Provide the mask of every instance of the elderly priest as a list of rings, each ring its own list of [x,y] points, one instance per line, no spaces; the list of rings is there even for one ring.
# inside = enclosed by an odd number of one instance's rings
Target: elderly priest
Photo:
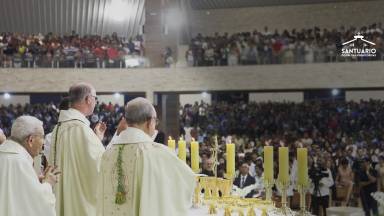
[[[16,119],[13,124],[11,130],[11,137],[0,146],[0,216],[55,216],[55,197],[52,191],[52,186],[56,183],[59,172],[52,167],[48,167],[40,181],[33,167],[33,158],[37,156],[42,149],[44,138],[44,132],[42,122],[36,118],[31,116],[21,116]]]
[[[128,127],[115,137],[111,148],[104,153],[101,164],[101,172],[99,179],[98,209],[97,216],[107,216],[111,215],[118,216],[183,216],[188,214],[188,210],[191,205],[192,197],[195,184],[195,176],[191,169],[172,152],[165,146],[154,142],[151,137],[155,132],[157,117],[155,109],[149,101],[143,98],[137,98],[128,102],[125,112],[125,117]]]

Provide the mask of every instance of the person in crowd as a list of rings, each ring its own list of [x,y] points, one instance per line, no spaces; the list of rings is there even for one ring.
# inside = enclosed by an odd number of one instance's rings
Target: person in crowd
[[[326,215],[326,210],[329,206],[330,197],[331,193],[331,188],[334,184],[332,174],[330,169],[326,168],[326,158],[319,156],[316,161],[311,167],[309,171],[309,175],[311,182],[310,193],[312,194],[311,199],[311,212],[315,215],[320,215],[320,208],[322,211],[322,215]]]
[[[203,162],[201,174],[203,174],[209,176],[215,176],[215,174],[213,170],[214,163],[213,165],[213,159],[210,158],[208,159]]]
[[[354,177],[354,174],[351,167],[350,167],[347,159],[343,158],[340,162],[340,164],[338,167],[336,181],[336,190],[345,191],[345,197],[342,203],[343,206],[347,205],[350,199],[351,193],[352,193]]]
[[[373,214],[374,216],[378,216],[378,209],[377,202],[370,194],[377,191],[377,186],[378,174],[377,172],[372,166],[371,160],[369,158],[365,158],[360,162],[361,164],[359,168],[358,176],[360,184],[360,196],[365,214],[367,216],[369,216]]]
[[[233,184],[239,188],[242,189],[249,186],[257,184],[256,183],[255,178],[250,175],[249,170],[249,165],[246,163],[242,163],[239,169],[239,174],[235,179]],[[245,195],[245,198],[249,198],[253,197],[256,193],[256,190],[252,190],[252,191]]]
[[[379,176],[378,190],[384,192],[384,157],[383,155],[379,157],[379,164],[377,165],[377,169]]]

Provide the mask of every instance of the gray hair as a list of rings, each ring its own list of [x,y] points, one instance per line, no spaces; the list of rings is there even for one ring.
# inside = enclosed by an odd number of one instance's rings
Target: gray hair
[[[19,117],[13,122],[11,130],[11,138],[21,144],[28,138],[28,136],[41,133],[43,130],[43,122],[36,118],[36,117],[24,115]]]
[[[71,104],[75,103],[80,102],[86,98],[88,96],[92,94],[93,86],[87,83],[81,82],[71,86],[69,90],[69,101]]]
[[[152,104],[147,99],[140,97],[138,97],[128,102],[125,109],[125,118],[128,124],[139,124],[143,123],[147,121],[154,116],[153,116],[156,112]]]

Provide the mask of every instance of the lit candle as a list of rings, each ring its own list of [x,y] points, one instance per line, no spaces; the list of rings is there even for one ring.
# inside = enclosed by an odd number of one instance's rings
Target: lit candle
[[[288,147],[279,147],[279,173],[278,178],[280,182],[287,183],[289,182],[289,160]]]
[[[175,151],[175,139],[174,141],[170,135],[168,141],[168,146],[171,150]]]
[[[273,157],[273,146],[264,146],[264,177],[265,181],[273,182],[274,176],[274,171],[273,166],[274,162]]]
[[[183,139],[181,136],[178,142],[178,156],[182,161],[186,162],[186,143]]]
[[[297,148],[297,155],[298,173],[298,184],[301,185],[307,185],[308,183],[308,167],[307,148]]]
[[[191,166],[192,170],[196,173],[199,173],[199,143],[194,140],[194,138],[192,138],[191,147]]]
[[[229,178],[233,178],[235,174],[235,144],[231,143],[227,143],[229,144],[226,144],[226,152],[227,162],[226,160],[227,176]]]

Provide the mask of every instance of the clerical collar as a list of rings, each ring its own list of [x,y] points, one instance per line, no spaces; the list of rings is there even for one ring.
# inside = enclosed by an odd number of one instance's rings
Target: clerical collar
[[[136,143],[149,142],[153,142],[152,138],[147,134],[143,131],[137,128],[132,127],[128,127],[128,128],[121,132],[118,136],[113,139],[112,144],[129,144]]]
[[[59,120],[57,121],[62,122],[75,119],[78,120],[82,121],[84,123],[89,126],[90,124],[89,120],[88,120],[84,114],[77,110],[72,108],[71,108],[67,110],[62,110],[60,111]]]
[[[33,159],[32,157],[22,145],[17,142],[13,140],[8,139],[1,145],[0,146],[0,152],[11,153],[15,154],[19,154],[21,155],[30,162],[31,166],[33,163]]]

